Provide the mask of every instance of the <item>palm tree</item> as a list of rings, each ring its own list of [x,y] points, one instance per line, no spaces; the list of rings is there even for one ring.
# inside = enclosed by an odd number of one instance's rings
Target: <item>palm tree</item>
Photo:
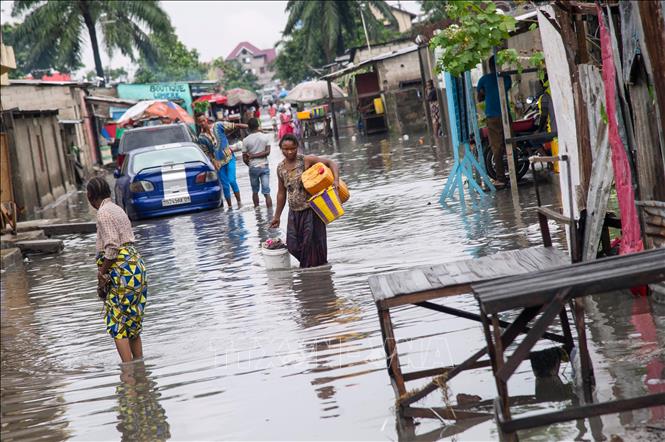
[[[174,31],[168,15],[155,0],[125,1],[80,0],[63,1],[54,0],[15,0],[11,16],[17,17],[25,14],[25,18],[16,30],[16,39],[30,43],[27,65],[42,64],[46,61],[55,61],[68,66],[77,66],[80,62],[84,29],[87,30],[93,53],[97,77],[104,78],[104,71],[101,60],[98,30],[102,34],[104,48],[110,56],[116,49],[129,58],[135,61],[134,48],[148,59],[156,59],[156,51],[149,39],[149,33],[164,34]]]
[[[358,39],[363,33],[363,21],[367,28],[368,38],[374,39],[381,34],[385,28],[384,19],[392,25],[397,25],[396,21],[387,2],[380,0],[369,0],[365,1],[353,0],[320,1],[298,0],[289,0],[286,7],[286,11],[289,15],[283,34],[291,35],[295,29],[302,27],[306,37],[305,52],[310,54],[316,49],[324,51],[326,60],[330,62],[337,55],[341,55],[350,41]],[[377,12],[383,16],[383,20],[379,20],[373,12]]]

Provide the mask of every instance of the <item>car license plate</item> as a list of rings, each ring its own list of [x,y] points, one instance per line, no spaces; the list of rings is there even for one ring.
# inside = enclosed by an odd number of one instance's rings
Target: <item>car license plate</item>
[[[191,198],[188,194],[187,196],[183,196],[173,197],[167,199],[163,199],[162,204],[164,207],[189,203],[191,202]]]

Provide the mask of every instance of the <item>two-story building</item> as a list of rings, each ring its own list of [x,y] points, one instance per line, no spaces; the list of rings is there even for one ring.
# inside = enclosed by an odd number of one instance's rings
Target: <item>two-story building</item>
[[[276,57],[276,52],[274,48],[266,49],[260,49],[248,42],[244,41],[236,46],[226,58],[226,61],[234,60],[238,61],[243,68],[248,70],[257,76],[259,84],[264,87],[272,84],[273,73],[272,63]]]

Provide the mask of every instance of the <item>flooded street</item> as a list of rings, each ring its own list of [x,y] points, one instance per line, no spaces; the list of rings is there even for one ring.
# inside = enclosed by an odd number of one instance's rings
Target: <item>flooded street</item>
[[[245,206],[240,210],[225,209],[134,223],[139,248],[146,261],[150,284],[143,334],[145,361],[121,368],[111,338],[106,334],[96,293],[95,235],[65,236],[65,250],[59,255],[32,256],[23,269],[2,272],[2,440],[161,440],[275,440],[329,439],[390,440],[413,438],[414,434],[398,430],[377,315],[366,278],[372,273],[483,256],[502,251],[541,244],[533,185],[520,186],[521,212],[513,209],[509,190],[490,195],[464,215],[456,202],[444,209],[437,201],[452,163],[452,154],[444,147],[435,147],[412,136],[410,141],[371,139],[372,143],[342,139],[340,146],[313,144],[305,152],[335,158],[352,193],[344,217],[328,226],[329,267],[302,271],[265,271],[258,244],[273,234],[267,227],[273,213],[252,207],[247,167],[238,161],[238,181]],[[664,387],[665,307],[619,293],[615,303],[607,297],[589,302],[589,337],[600,399],[635,396]],[[486,344],[479,324],[415,308],[402,308],[393,315],[403,365],[411,370],[455,364]],[[521,436],[536,439],[595,439],[665,419],[665,412],[651,409],[537,429]],[[451,384],[452,394],[465,393],[492,399],[497,394],[490,369],[476,369],[458,376]],[[43,215],[80,220],[93,218],[82,193]],[[509,385],[511,395],[534,395],[534,376],[528,364],[521,365]],[[456,435],[456,440],[485,440],[498,438],[493,421],[487,421]],[[455,433],[435,420],[420,420],[414,435],[430,433],[430,440]],[[551,402],[544,389],[537,404],[513,407],[514,414],[551,408],[563,408],[570,402]],[[541,189],[544,202],[559,208],[558,184],[550,179]],[[478,306],[471,295],[446,300],[446,305],[475,312]],[[277,186],[275,169],[282,155],[275,146],[271,158],[271,185],[274,197]],[[561,390],[572,388],[570,365],[562,363]],[[551,223],[555,246],[566,247],[562,229]],[[442,406],[442,395],[434,393],[421,404]]]

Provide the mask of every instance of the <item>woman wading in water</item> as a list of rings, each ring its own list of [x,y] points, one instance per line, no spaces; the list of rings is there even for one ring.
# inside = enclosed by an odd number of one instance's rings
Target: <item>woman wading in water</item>
[[[89,202],[97,211],[97,238],[96,242],[98,273],[98,295],[104,302],[106,330],[113,338],[122,362],[127,362],[143,357],[141,336],[142,322],[147,296],[147,282],[144,262],[134,244],[135,240],[130,221],[122,208],[112,202],[110,188],[106,180],[100,177],[94,177],[87,183],[87,197]]]
[[[280,218],[288,197],[289,209],[287,231],[287,244],[288,250],[300,263],[300,268],[305,268],[319,266],[327,263],[327,248],[326,225],[309,206],[307,202],[309,195],[304,188],[301,177],[303,172],[316,163],[321,162],[332,170],[334,177],[334,186],[337,187],[339,183],[339,174],[337,162],[311,155],[303,155],[298,153],[298,139],[292,134],[288,134],[281,138],[279,145],[285,159],[277,167],[278,183],[277,205],[275,214],[270,226],[276,229],[280,224]]]

